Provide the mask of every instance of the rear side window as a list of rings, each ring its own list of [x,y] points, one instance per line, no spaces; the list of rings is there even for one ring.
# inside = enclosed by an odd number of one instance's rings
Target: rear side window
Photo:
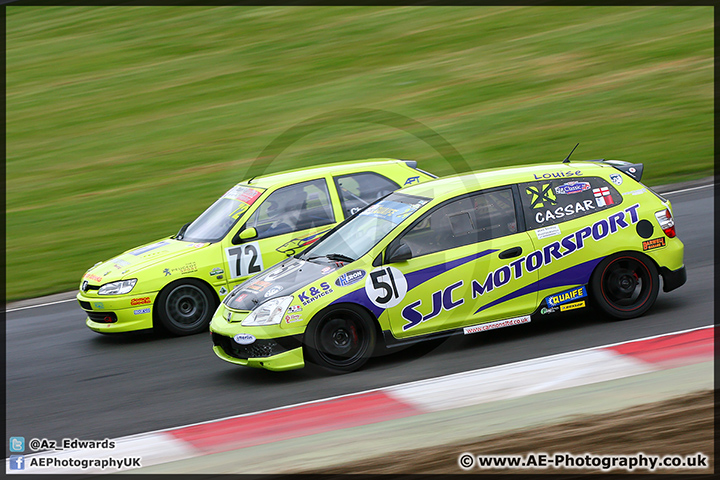
[[[600,177],[579,177],[575,178],[550,179],[519,184],[525,218],[528,229],[535,229],[571,220],[609,208],[622,202],[622,197],[610,183]]]
[[[398,184],[391,180],[379,174],[372,172],[364,172],[360,173],[346,175],[335,177],[335,181],[345,217],[349,217],[376,200],[400,188]]]

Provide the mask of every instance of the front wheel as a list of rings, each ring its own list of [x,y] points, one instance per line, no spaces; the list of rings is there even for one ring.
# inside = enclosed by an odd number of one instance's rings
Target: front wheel
[[[376,330],[373,321],[365,311],[351,305],[344,305],[325,311],[312,320],[306,332],[305,341],[305,352],[311,362],[333,372],[351,372],[361,367],[371,357],[376,341]]]
[[[606,313],[617,319],[629,319],[642,315],[655,303],[659,290],[659,278],[657,269],[652,261],[644,255],[633,252],[623,252],[611,256],[603,260],[598,266],[593,275],[591,282],[591,289],[592,297],[596,306]]]
[[[158,296],[155,306],[158,318],[165,329],[174,335],[181,336],[194,334],[207,331],[212,316],[217,306],[216,299],[208,287],[200,281],[190,279],[186,279],[171,284],[164,288]]]

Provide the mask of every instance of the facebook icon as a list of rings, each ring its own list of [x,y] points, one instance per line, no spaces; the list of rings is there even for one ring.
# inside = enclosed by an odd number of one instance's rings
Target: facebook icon
[[[11,470],[24,470],[25,466],[24,460],[24,456],[22,455],[11,455],[9,461]]]

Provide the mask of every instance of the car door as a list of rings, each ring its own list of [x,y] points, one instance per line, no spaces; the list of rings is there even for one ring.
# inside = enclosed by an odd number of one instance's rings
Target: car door
[[[383,283],[392,284],[402,295],[402,299],[388,309],[392,333],[397,338],[419,335],[467,326],[531,313],[536,305],[537,294],[524,292],[523,288],[537,281],[537,272],[524,270],[525,255],[532,251],[533,243],[518,221],[517,191],[510,187],[504,187],[458,197],[442,204],[426,213],[387,246],[385,259],[402,244],[407,245],[412,253],[410,260],[386,264],[372,272],[370,281],[379,294],[385,291]]]
[[[318,239],[336,224],[336,214],[333,210],[325,177],[281,187],[272,192],[260,203],[236,232],[223,240],[223,249],[227,268],[229,285],[232,287],[250,277],[301,251]],[[240,239],[240,235],[244,230],[254,228],[257,234],[252,238]]]

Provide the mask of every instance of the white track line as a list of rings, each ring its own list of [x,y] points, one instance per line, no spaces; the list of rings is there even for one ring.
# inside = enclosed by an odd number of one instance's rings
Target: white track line
[[[74,301],[76,301],[76,297],[71,299],[61,300],[53,302],[45,303],[41,304],[15,308],[11,309],[6,309],[6,313],[11,312],[27,309],[40,307],[52,305]]]
[[[27,309],[41,307],[77,300],[74,298],[70,299],[47,303],[16,308],[10,309],[6,309],[6,313],[11,312]],[[695,187],[662,193],[659,195],[672,195],[680,193],[702,189],[714,186],[715,183],[711,184]]]

